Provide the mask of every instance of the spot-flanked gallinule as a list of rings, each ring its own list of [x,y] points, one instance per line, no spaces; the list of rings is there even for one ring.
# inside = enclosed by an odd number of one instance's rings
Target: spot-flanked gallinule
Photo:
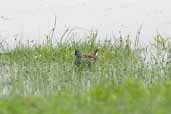
[[[91,66],[91,64],[95,62],[97,59],[98,50],[97,48],[94,52],[90,53],[82,53],[78,50],[75,50],[75,64],[78,65],[83,64],[81,63],[86,64],[88,64],[86,65]]]

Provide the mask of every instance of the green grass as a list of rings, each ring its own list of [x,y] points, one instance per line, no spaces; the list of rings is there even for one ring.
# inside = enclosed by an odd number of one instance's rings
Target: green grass
[[[153,53],[152,59],[143,59],[140,55],[145,53],[145,57],[150,58],[147,51],[142,48],[136,49],[132,49],[128,43],[128,40],[123,41],[121,46],[117,46],[113,43],[97,43],[91,39],[86,41],[80,42],[62,43],[56,46],[46,45],[30,47],[18,47],[6,53],[0,54],[0,114],[53,114],[57,113],[62,114],[136,114],[169,114],[171,105],[171,81],[171,65],[168,58],[161,62],[162,53],[171,53],[168,51],[167,44],[161,44],[165,46],[165,49],[156,45],[157,54]],[[90,68],[84,65],[80,67],[75,66],[73,62],[75,57],[73,53],[76,48],[84,52],[88,52],[94,50],[99,47],[99,53],[97,61]],[[146,61],[150,61],[146,65]]]
[[[171,96],[170,98],[171,90],[171,83],[167,82],[162,84],[154,84],[150,87],[146,87],[141,81],[135,82],[130,80],[124,82],[118,86],[115,86],[111,83],[105,83],[94,88],[80,95],[71,95],[70,91],[60,92],[54,96],[43,97],[41,96],[20,96],[8,97],[4,97],[0,99],[0,108],[1,106],[0,113],[3,114],[31,114],[29,113],[36,114],[54,114],[58,113],[63,114],[138,114],[169,114],[171,110],[170,108],[171,104]]]

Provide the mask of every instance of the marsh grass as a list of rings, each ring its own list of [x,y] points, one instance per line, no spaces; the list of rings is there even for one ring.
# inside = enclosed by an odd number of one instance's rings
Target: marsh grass
[[[92,33],[87,41],[80,41],[62,42],[55,46],[47,44],[41,45],[35,45],[31,47],[21,45],[8,52],[0,54],[0,97],[1,95],[0,103],[0,107],[4,107],[0,111],[1,114],[18,113],[27,114],[32,113],[39,114],[48,114],[55,113],[68,114],[93,113],[97,114],[118,113],[122,114],[143,113],[150,114],[163,113],[167,114],[171,110],[167,107],[171,106],[171,100],[169,96],[171,91],[170,89],[171,71],[171,65],[168,57],[162,58],[170,54],[169,43],[155,39],[153,43],[156,45],[151,45],[155,51],[147,51],[152,48],[142,48],[135,46],[139,48],[132,48],[131,42],[128,37],[120,39],[119,45],[111,42],[96,43],[97,34]],[[75,49],[85,52],[92,51],[98,47],[99,51],[98,58],[95,64],[92,64],[91,68],[84,66],[79,67],[73,64],[75,57],[73,53]],[[137,39],[136,45],[139,44]]]

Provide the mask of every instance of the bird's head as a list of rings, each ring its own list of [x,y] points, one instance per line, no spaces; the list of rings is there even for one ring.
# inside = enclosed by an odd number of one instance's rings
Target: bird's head
[[[81,57],[81,52],[79,50],[75,50],[75,56],[80,57]]]

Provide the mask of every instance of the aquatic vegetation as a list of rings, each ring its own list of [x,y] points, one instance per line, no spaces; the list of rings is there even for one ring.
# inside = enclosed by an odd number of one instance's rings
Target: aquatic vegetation
[[[169,42],[165,45],[163,39],[161,43],[155,43],[156,45],[149,48],[132,48],[129,38],[121,39],[119,45],[115,45],[116,43],[109,42],[97,43],[94,36],[93,38],[88,40],[80,42],[63,42],[57,46],[49,45],[39,45],[31,47],[18,47],[5,53],[0,54],[0,96],[0,113],[5,114],[11,114],[16,113],[27,114],[32,113],[39,114],[50,114],[52,113],[69,114],[83,113],[88,114],[94,113],[101,114],[113,113],[128,114],[136,113],[140,114],[143,113],[150,114],[163,113],[165,114],[170,113],[171,99],[170,95],[171,79],[171,66],[169,57],[170,53]],[[94,65],[93,63],[90,68],[86,68],[84,64],[83,64],[81,69],[78,70],[75,61],[79,63],[87,58],[92,58],[93,56],[97,58]],[[95,52],[94,54],[85,54],[82,52],[91,52],[96,49],[98,46],[98,57]],[[152,47],[155,51],[149,51]],[[162,44],[165,48],[160,48]]]

